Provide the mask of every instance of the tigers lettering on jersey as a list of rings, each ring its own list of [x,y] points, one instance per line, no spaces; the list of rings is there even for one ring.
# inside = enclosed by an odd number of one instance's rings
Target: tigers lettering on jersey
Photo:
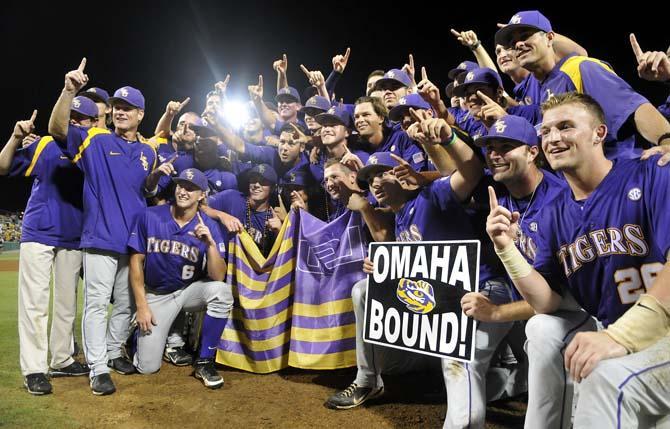
[[[158,253],[169,254],[181,257],[191,262],[198,263],[200,253],[198,248],[175,240],[163,239],[158,239],[154,237],[149,237],[147,241],[147,253]]]
[[[620,228],[611,227],[606,229],[599,229],[580,236],[573,243],[560,245],[557,256],[564,270],[566,277],[570,276],[585,264],[593,261],[598,257],[603,257],[615,255],[646,256],[649,252],[649,246],[643,232],[643,228],[638,225],[628,224]]]

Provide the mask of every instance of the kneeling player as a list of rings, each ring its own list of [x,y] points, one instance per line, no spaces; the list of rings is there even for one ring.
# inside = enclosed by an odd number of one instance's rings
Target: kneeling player
[[[137,218],[128,244],[133,252],[130,261],[130,279],[137,306],[136,318],[140,331],[137,340],[137,349],[133,360],[138,372],[145,374],[157,372],[160,368],[163,350],[171,326],[180,311],[198,311],[207,308],[203,324],[198,358],[194,364],[194,376],[202,380],[206,387],[214,389],[223,386],[223,379],[213,366],[216,347],[232,307],[233,298],[230,286],[222,282],[226,271],[226,264],[221,255],[225,250],[225,244],[215,223],[206,216],[200,216],[199,205],[206,198],[207,180],[203,173],[195,169],[185,169],[176,180],[175,203],[152,207]]]

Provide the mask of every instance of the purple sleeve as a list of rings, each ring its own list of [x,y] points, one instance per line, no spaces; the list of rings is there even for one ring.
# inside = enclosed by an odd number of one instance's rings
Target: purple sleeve
[[[26,175],[28,169],[31,164],[37,148],[41,140],[39,140],[25,148],[21,148],[16,151],[12,160],[10,170],[8,176],[13,177],[22,176]],[[38,172],[37,163],[28,176],[34,177]]]
[[[567,284],[567,280],[556,256],[551,244],[552,242],[551,231],[555,231],[560,227],[555,226],[553,212],[558,207],[555,205],[549,209],[542,210],[538,222],[538,230],[548,232],[544,234],[536,234],[534,239],[536,246],[536,252],[533,264],[533,268],[544,277],[547,282],[552,289],[561,295],[563,294],[561,286]]]
[[[67,136],[66,141],[59,141],[55,139],[56,143],[60,148],[64,155],[71,159],[75,158],[79,151],[83,143],[88,136],[88,128],[81,128],[71,124],[68,128],[68,132]]]
[[[437,179],[425,188],[426,191],[430,192],[430,200],[439,207],[441,211],[448,211],[449,209],[461,205],[457,197],[454,193],[450,183],[450,177],[442,177],[444,178]]]
[[[340,73],[334,70],[333,69],[326,80],[325,84],[327,91],[331,98],[332,100],[332,95],[338,82],[342,75],[342,73]]]
[[[670,96],[669,96],[664,104],[658,106],[659,113],[660,112],[666,119],[670,120]]]
[[[233,208],[237,206],[244,206],[244,200],[241,196],[240,192],[235,190],[225,190],[214,195],[208,199],[209,206],[216,210],[224,212],[229,214],[234,215]]]
[[[629,84],[613,72],[608,71],[600,63],[592,61],[583,61],[580,65],[581,80],[583,85],[583,92],[593,97],[601,106],[605,113],[608,128],[608,132],[615,140],[621,127],[636,110],[641,105],[648,102],[648,100],[633,90]]]
[[[648,224],[650,225],[653,242],[661,251],[667,257],[670,250],[670,228],[668,228],[668,214],[670,211],[670,200],[667,196],[665,190],[670,189],[670,168],[667,166],[660,167],[656,164],[660,156],[655,156],[644,161],[646,169],[645,185],[643,189],[647,212]]]
[[[247,143],[245,143],[245,153],[240,156],[240,159],[244,161],[251,161],[258,164],[263,163],[269,164],[274,167],[277,154],[277,148],[270,146],[259,146]]]
[[[218,223],[201,212],[201,215],[206,225],[210,230],[213,239],[221,256],[225,261],[227,252],[227,242],[222,235],[221,228]]]
[[[147,240],[146,224],[147,220],[147,210],[139,214],[135,219],[127,245],[133,252],[137,253],[146,254],[147,252],[146,246]]]

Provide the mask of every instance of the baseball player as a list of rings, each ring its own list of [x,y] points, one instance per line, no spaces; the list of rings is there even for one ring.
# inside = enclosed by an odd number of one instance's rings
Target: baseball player
[[[24,377],[24,385],[30,394],[39,395],[51,393],[53,388],[47,377],[88,375],[89,367],[73,360],[73,328],[76,312],[76,292],[83,257],[79,249],[83,214],[82,199],[83,176],[80,171],[64,156],[52,137],[46,136],[24,148],[19,148],[21,141],[33,131],[37,110],[29,120],[18,122],[10,139],[0,154],[0,174],[34,178],[31,195],[23,216],[18,280],[19,294],[18,320],[21,370]],[[94,102],[87,98],[79,96],[72,99],[70,119],[73,126],[87,127],[97,120],[98,110]],[[47,337],[47,326],[49,311],[50,283],[53,270],[54,288],[51,334]],[[51,359],[48,365],[47,352],[51,351]]]
[[[109,374],[111,368],[122,374],[131,374],[136,370],[123,354],[122,345],[127,338],[132,311],[128,282],[128,266],[127,243],[134,217],[146,208],[146,180],[156,164],[156,153],[152,146],[137,140],[137,128],[144,115],[144,98],[140,91],[129,86],[120,87],[109,100],[115,129],[113,133],[106,129],[69,126],[69,109],[74,96],[89,80],[84,71],[87,59],[83,59],[78,68],[66,74],[64,88],[52,112],[49,124],[49,132],[63,152],[84,173],[84,220],[81,244],[83,250],[84,282],[83,345],[85,355],[90,368],[90,385],[94,395],[112,394],[116,388]],[[107,324],[107,308],[113,295],[114,306]]]
[[[634,158],[640,155],[641,149],[635,147],[635,131],[652,144],[670,143],[670,124],[648,100],[633,90],[630,85],[616,75],[609,65],[599,60],[583,56],[571,55],[559,59],[553,48],[555,34],[548,19],[538,11],[519,11],[512,17],[507,25],[496,33],[496,43],[514,49],[520,65],[530,71],[541,84],[540,91],[540,104],[559,94],[572,91],[590,95],[601,105],[606,117],[608,129],[605,152],[609,158]]]
[[[234,190],[226,190],[208,198],[208,208],[204,210],[209,216],[220,221],[226,228],[229,233],[240,232],[244,229],[248,232],[263,254],[267,256],[273,245],[277,234],[281,227],[281,222],[271,206],[271,198],[278,180],[277,176],[272,167],[266,164],[260,164],[245,172],[244,177],[240,179],[241,189],[245,189],[245,193]],[[228,233],[223,237],[231,237]]]
[[[670,377],[669,296],[666,279],[669,274],[667,262],[670,240],[666,226],[667,198],[656,191],[670,185],[670,171],[657,165],[655,156],[647,161],[620,159],[612,161],[605,157],[603,147],[608,132],[603,110],[591,96],[566,92],[543,104],[542,147],[550,166],[564,175],[571,189],[556,196],[542,212],[538,221],[537,250],[532,267],[512,243],[520,221],[520,214],[497,205],[495,192],[490,188],[491,212],[487,221],[487,230],[512,280],[531,306],[548,319],[558,309],[562,299],[559,285],[564,285],[587,312],[599,319],[606,328],[603,332],[582,332],[575,335],[565,349],[564,364],[574,381],[581,383],[574,423],[574,428],[613,427],[651,427],[661,416],[670,413],[669,384],[659,381]],[[542,358],[561,360],[561,355],[554,355]],[[543,345],[536,345],[539,354]],[[550,354],[554,348],[544,348]]]
[[[215,369],[214,360],[217,345],[229,316],[233,303],[231,287],[223,282],[226,270],[225,255],[226,245],[215,222],[200,213],[199,206],[206,197],[208,186],[207,177],[198,170],[190,168],[183,171],[176,180],[175,203],[149,208],[139,216],[131,234],[128,244],[133,253],[130,258],[130,278],[137,309],[136,320],[140,330],[133,362],[138,371],[143,374],[155,373],[160,369],[164,346],[173,322],[181,311],[199,311],[206,308],[203,324],[198,358],[194,364],[194,376],[202,381],[206,387],[214,389],[222,386],[224,381]]]
[[[464,168],[445,178],[435,181],[418,192],[405,189],[393,173],[393,168],[399,165],[399,159],[387,151],[371,155],[368,165],[358,173],[359,185],[364,186],[369,184],[372,194],[380,203],[389,207],[395,214],[394,232],[374,222],[371,205],[360,195],[350,196],[349,207],[361,212],[375,241],[425,241],[476,238],[477,233],[462,203],[469,197],[483,173],[483,169]],[[490,360],[500,342],[511,327],[512,323],[479,323],[477,330],[477,341],[474,362],[466,364],[446,359],[441,361],[447,392],[448,407],[444,427],[483,427],[485,420],[486,388],[486,374]],[[420,356],[403,354],[399,362],[392,358],[390,351],[363,342],[362,335],[366,280],[354,285],[352,295],[357,322],[357,361],[358,371],[356,379],[348,388],[331,396],[325,404],[330,407],[345,409],[355,407],[384,392],[381,373],[392,368],[404,371],[420,362]],[[480,289],[496,304],[508,303],[512,298],[510,289],[494,265],[488,263],[487,257],[482,255],[480,269]],[[466,144],[453,134],[444,120],[440,120],[441,128],[434,127],[437,131],[430,141],[446,141],[447,146],[465,146]],[[447,152],[436,144],[426,147],[440,171],[445,167],[444,161]],[[470,149],[469,159],[456,157],[459,167],[479,162]],[[428,143],[428,129],[421,131],[418,123],[412,126],[418,131],[413,136]],[[431,119],[424,116],[422,123],[429,123]],[[450,222],[440,220],[448,217]],[[367,270],[371,272],[368,260]]]
[[[528,405],[525,422],[526,428],[547,427],[570,427],[574,384],[566,376],[562,361],[553,357],[561,354],[565,341],[569,341],[576,332],[595,329],[595,320],[580,308],[567,293],[560,311],[549,318],[544,315],[535,315],[533,308],[522,299],[509,304],[498,306],[492,304],[479,293],[468,293],[463,298],[461,304],[466,314],[480,321],[510,321],[531,319],[526,325],[528,362]],[[542,233],[537,226],[543,208],[567,189],[567,183],[550,172],[537,167],[535,162],[539,153],[537,131],[525,118],[507,115],[495,122],[487,135],[476,140],[475,144],[486,149],[487,165],[495,181],[504,184],[505,188],[498,192],[498,204],[520,214],[519,235],[513,239],[515,244],[529,263],[533,263],[537,247],[537,235]]]
[[[110,119],[111,108],[108,104],[109,95],[107,91],[101,88],[95,87],[91,87],[80,93],[80,95],[89,98],[96,104],[98,111],[97,121],[92,122],[92,126],[100,128],[107,128],[111,123]]]
[[[374,84],[373,91],[377,91],[381,92],[381,98],[385,107],[389,110],[397,105],[401,98],[411,93],[413,85],[412,80],[406,71],[398,69],[391,69],[383,75],[383,77],[377,80]]]

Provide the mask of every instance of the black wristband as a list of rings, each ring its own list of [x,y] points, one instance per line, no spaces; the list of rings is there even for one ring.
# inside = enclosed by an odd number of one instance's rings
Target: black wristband
[[[661,145],[661,143],[663,140],[670,139],[670,132],[662,134],[658,139],[657,142],[658,145]]]
[[[481,44],[481,41],[478,40],[475,44],[469,47],[472,51],[476,50]]]

